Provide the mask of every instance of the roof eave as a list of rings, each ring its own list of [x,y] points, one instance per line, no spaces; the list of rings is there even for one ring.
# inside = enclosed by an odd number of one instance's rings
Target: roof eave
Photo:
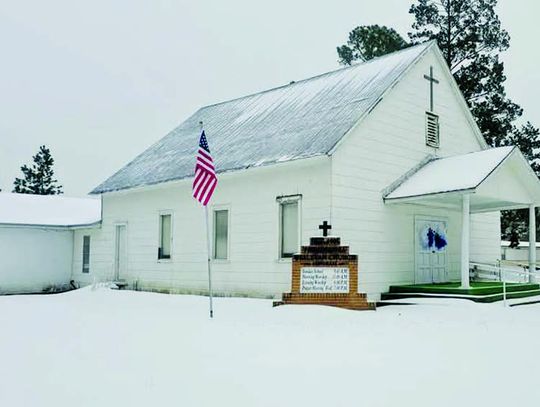
[[[474,134],[482,149],[489,149],[490,147],[487,143],[470,109],[463,93],[459,87],[439,47],[437,45],[435,48],[435,54],[441,64],[445,69],[446,74],[451,80],[449,81],[451,86],[458,95],[458,102],[461,106],[465,113],[467,119],[472,129]],[[435,42],[437,40],[432,40]]]
[[[77,229],[96,228],[100,226],[102,221],[101,220],[89,223],[73,224],[50,224],[16,223],[0,223],[0,227],[11,227],[9,228],[18,227],[26,228],[49,229],[55,229],[68,230]]]
[[[264,169],[279,165],[286,165],[309,160],[319,160],[328,158],[330,155],[323,153],[319,153],[307,156],[297,157],[283,161],[274,161],[257,165],[250,165],[216,172],[218,176],[237,174],[241,174],[246,171]],[[153,187],[158,187],[167,184],[175,183],[189,180],[193,178],[194,174],[151,183],[142,184],[121,188],[113,189],[99,190],[99,187],[93,190],[90,194],[95,195],[99,195],[115,193],[130,192],[137,191]]]
[[[383,198],[385,203],[399,203],[417,201],[427,197],[448,195],[453,194],[461,194],[459,195],[467,194],[471,194],[476,192],[476,186],[471,188],[466,188],[453,190],[433,192],[422,194],[403,196],[392,197],[388,196]]]

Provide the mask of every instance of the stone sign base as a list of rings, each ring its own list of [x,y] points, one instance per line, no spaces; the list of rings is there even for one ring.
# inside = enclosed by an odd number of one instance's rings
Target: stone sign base
[[[302,246],[301,253],[293,256],[292,265],[292,278],[291,293],[283,293],[282,300],[274,302],[274,306],[288,304],[308,304],[325,305],[357,310],[375,310],[375,304],[367,302],[366,294],[358,293],[358,263],[357,256],[349,254],[349,247],[340,245],[340,237],[311,237],[309,246]]]

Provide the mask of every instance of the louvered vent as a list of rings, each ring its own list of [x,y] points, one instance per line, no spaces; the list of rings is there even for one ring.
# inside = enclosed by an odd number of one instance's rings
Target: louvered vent
[[[426,112],[426,145],[433,147],[439,147],[439,118],[437,115],[430,112]]]

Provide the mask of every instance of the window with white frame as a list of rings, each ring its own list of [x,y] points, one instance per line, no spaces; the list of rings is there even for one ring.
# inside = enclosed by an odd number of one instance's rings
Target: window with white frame
[[[299,222],[300,218],[300,196],[293,196],[291,197],[286,197],[278,198],[279,206],[280,245],[280,258],[289,258],[298,252],[300,237],[300,226]]]
[[[90,237],[89,235],[85,235],[84,237],[83,235],[82,266],[82,273],[89,273],[90,271]]]
[[[214,210],[214,259],[219,260],[228,260],[229,218],[229,211],[225,209]]]
[[[158,259],[171,259],[172,228],[172,214],[160,214],[159,219],[159,238]]]

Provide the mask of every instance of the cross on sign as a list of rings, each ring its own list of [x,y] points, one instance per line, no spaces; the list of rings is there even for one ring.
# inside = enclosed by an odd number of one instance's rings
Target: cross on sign
[[[430,111],[433,112],[434,106],[434,98],[433,85],[434,83],[438,84],[440,80],[435,79],[433,76],[433,68],[434,67],[430,66],[430,72],[429,76],[424,74],[424,78],[429,81],[430,81]]]
[[[332,229],[331,225],[329,225],[327,221],[323,221],[323,224],[321,225],[319,225],[319,229],[323,230],[323,235],[324,237],[328,236],[328,230]]]

